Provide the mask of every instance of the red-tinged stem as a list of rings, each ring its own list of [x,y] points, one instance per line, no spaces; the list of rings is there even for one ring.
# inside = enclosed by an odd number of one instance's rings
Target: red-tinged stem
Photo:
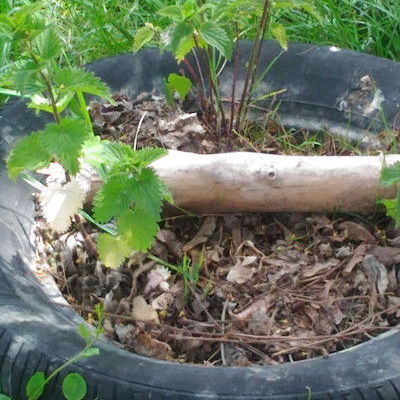
[[[267,18],[270,1],[269,0],[265,0],[264,5],[263,11],[260,23],[257,30],[255,40],[254,38],[253,46],[248,67],[246,73],[244,88],[242,94],[237,115],[236,124],[236,131],[239,132],[240,128],[241,117],[245,103],[246,98],[248,91],[250,80],[251,75],[253,70],[257,52],[257,48],[258,42],[260,38],[263,27]]]

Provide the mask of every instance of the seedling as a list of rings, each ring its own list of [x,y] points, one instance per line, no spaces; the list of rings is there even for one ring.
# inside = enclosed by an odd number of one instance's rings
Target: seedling
[[[134,251],[145,251],[150,247],[158,230],[162,199],[173,201],[165,186],[148,166],[153,161],[166,153],[164,149],[148,148],[137,151],[119,142],[111,142],[95,137],[83,94],[97,95],[113,102],[108,87],[91,73],[80,68],[58,66],[57,61],[62,51],[61,41],[54,27],[43,20],[39,6],[25,6],[11,16],[1,15],[0,25],[2,42],[23,50],[24,57],[10,66],[3,83],[7,90],[12,89],[13,93],[29,99],[28,107],[40,112],[47,112],[53,114],[54,122],[48,124],[42,131],[34,132],[19,141],[7,159],[8,174],[13,181],[22,173],[47,167],[54,162],[61,164],[66,176],[58,182],[42,188],[39,197],[45,218],[55,232],[64,233],[73,221],[78,224],[86,241],[88,249],[108,267],[116,268]],[[117,226],[117,235],[104,233],[99,236],[97,248],[86,233],[78,215],[87,195],[79,173],[83,165],[90,165],[103,180],[104,184],[94,199],[93,217],[89,216],[97,225],[106,223],[113,219]],[[184,94],[180,76],[170,83],[179,93]]]
[[[187,0],[183,4],[179,2],[160,9],[157,13],[166,23],[162,25],[154,25],[148,22],[137,31],[133,43],[133,51],[137,51],[150,42],[156,42],[162,51],[167,50],[171,51],[178,62],[184,63],[196,87],[197,93],[204,113],[206,125],[214,121],[220,121],[223,133],[231,133],[234,127],[238,132],[241,127],[241,122],[245,118],[255,87],[258,83],[256,78],[259,59],[265,35],[267,31],[277,40],[283,49],[287,49],[287,37],[285,28],[278,22],[269,23],[271,13],[277,10],[290,10],[295,9],[306,13],[320,20],[312,2],[300,0],[282,1],[260,0],[255,1],[243,0],[232,0],[223,2]],[[258,20],[253,46],[249,60],[243,90],[237,107],[235,102],[237,74],[239,54],[238,42],[240,37],[249,29],[249,21]],[[235,72],[232,85],[231,112],[229,120],[222,103],[218,81],[218,77],[226,61],[230,59],[234,54]],[[181,97],[185,97],[186,90],[190,89],[189,85],[183,81],[172,83],[177,77],[173,73],[164,84],[167,101],[171,104],[171,88],[177,90]],[[186,57],[191,51],[196,61],[195,68]],[[207,93],[204,76],[210,89]]]

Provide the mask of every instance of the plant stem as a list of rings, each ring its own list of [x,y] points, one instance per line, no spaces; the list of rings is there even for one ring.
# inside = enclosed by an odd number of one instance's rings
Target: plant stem
[[[87,110],[87,105],[82,92],[81,91],[77,91],[77,95],[81,110],[83,114],[88,127],[92,135],[94,135],[93,127],[91,121],[90,116]]]
[[[211,72],[212,72],[211,68],[212,62],[211,50],[209,46],[208,51],[209,52],[206,52],[208,71],[209,71],[210,81],[212,88],[214,92],[217,105],[221,114],[222,125],[225,133],[227,133],[228,129],[225,114],[219,95],[217,82],[214,82],[214,77]],[[213,71],[215,71],[215,67],[213,65]],[[216,76],[216,72],[214,75]],[[218,79],[217,76],[216,79]]]
[[[268,26],[269,15],[270,15],[271,4],[270,0],[268,0],[268,4],[264,20],[262,22],[262,33],[258,44],[258,48],[255,61],[254,67],[251,76],[251,82],[249,87],[248,94],[245,107],[244,110],[244,117],[245,119],[246,115],[251,98],[252,93],[254,88],[254,81],[257,74],[257,71],[261,52],[264,41],[265,33]]]
[[[197,90],[201,105],[201,106],[204,111],[207,122],[209,117],[208,113],[208,109],[204,96],[203,92],[201,88],[199,80],[189,61],[186,58],[183,60],[196,85]]]
[[[236,22],[235,24],[236,39],[235,48],[234,70],[234,72],[232,85],[231,104],[231,112],[229,128],[229,132],[231,133],[232,131],[234,119],[235,109],[235,96],[237,77],[238,72],[239,50],[239,37],[238,26]]]
[[[26,49],[28,52],[31,58],[37,66],[39,69],[39,73],[44,82],[46,86],[53,112],[53,115],[57,124],[60,124],[60,116],[57,107],[55,99],[52,91],[52,87],[50,82],[47,76],[44,74],[39,62],[36,56],[32,50],[27,46]]]
[[[263,11],[259,26],[258,26],[255,39],[254,38],[253,47],[251,52],[250,61],[246,73],[244,88],[242,94],[237,115],[236,124],[235,128],[238,133],[240,130],[241,114],[242,114],[249,86],[250,78],[252,74],[256,58],[258,41],[260,40],[261,33],[265,24],[267,19],[270,2],[270,0],[265,0],[264,4]]]

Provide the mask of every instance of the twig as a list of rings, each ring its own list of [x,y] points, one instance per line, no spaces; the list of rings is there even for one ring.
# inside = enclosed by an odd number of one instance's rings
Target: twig
[[[133,272],[131,268],[130,268],[133,262],[133,260],[132,256],[128,262],[128,268],[132,278],[132,285],[130,293],[128,297],[128,300],[132,300],[136,295],[137,291],[137,278],[138,278],[140,274],[149,270],[157,263],[153,261],[150,261],[144,264],[140,263],[139,267],[134,270]]]
[[[224,323],[227,309],[229,302],[227,298],[224,303],[224,304],[221,317],[222,324],[221,331],[222,334],[225,334],[225,325]],[[222,341],[220,345],[220,350],[222,363],[224,366],[227,365],[226,359],[225,356],[225,351],[224,344]]]

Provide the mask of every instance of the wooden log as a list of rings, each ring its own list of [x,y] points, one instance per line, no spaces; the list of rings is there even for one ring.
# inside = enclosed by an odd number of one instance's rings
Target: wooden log
[[[201,155],[176,151],[169,151],[168,155],[154,162],[152,166],[159,176],[165,181],[171,192],[177,205],[196,212],[207,213],[239,212],[244,211],[271,212],[291,211],[310,212],[329,212],[335,210],[369,213],[374,209],[377,198],[393,198],[396,194],[396,188],[379,188],[379,181],[383,164],[390,165],[400,160],[400,155],[376,156],[287,156],[241,152],[207,155]]]

